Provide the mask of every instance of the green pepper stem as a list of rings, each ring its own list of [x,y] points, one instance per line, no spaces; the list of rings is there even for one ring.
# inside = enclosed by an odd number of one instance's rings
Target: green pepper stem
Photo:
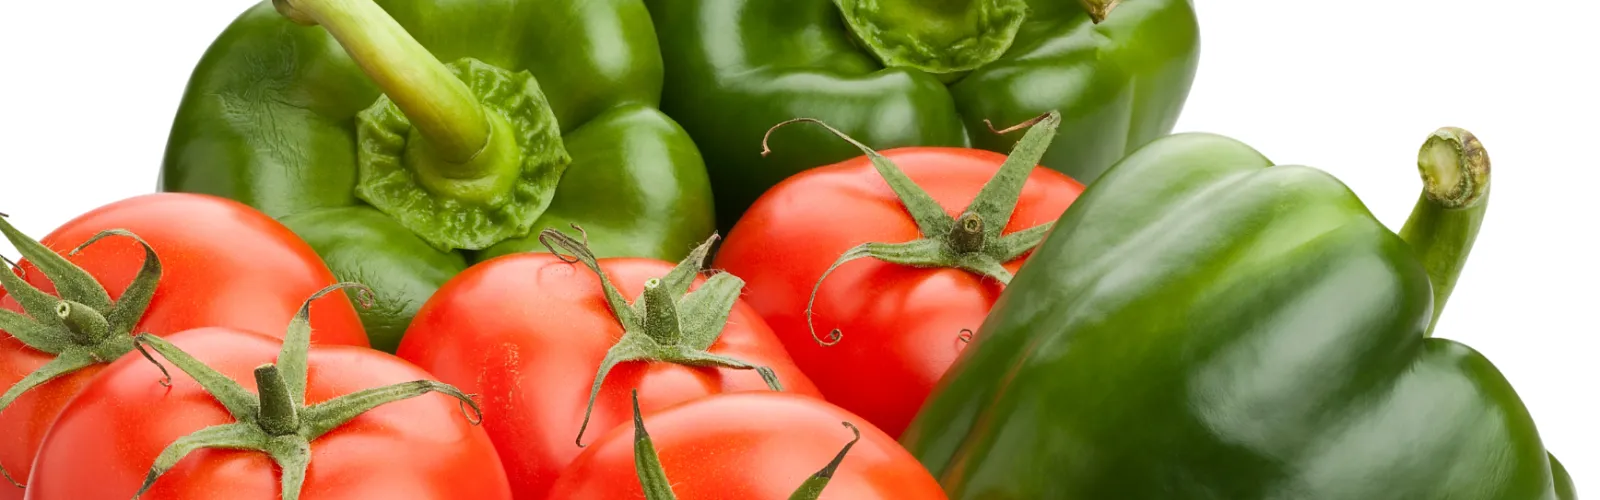
[[[287,382],[277,366],[270,364],[255,368],[254,373],[260,400],[260,407],[257,419],[262,429],[270,435],[281,436],[295,433],[300,427],[297,406]]]
[[[491,134],[491,123],[484,108],[467,86],[450,71],[386,12],[371,0],[272,0],[278,10],[295,22],[308,25],[320,25],[331,34],[362,69],[404,113],[431,146],[434,153],[444,160],[436,168],[447,169],[440,174],[449,178],[480,178],[485,165],[470,161],[488,146]]]
[[[1426,334],[1431,335],[1473,247],[1488,206],[1490,160],[1480,141],[1470,133],[1459,128],[1447,127],[1437,130],[1419,150],[1418,167],[1424,181],[1424,191],[1400,234],[1423,264],[1432,284],[1434,310]]]
[[[854,37],[886,66],[912,68],[936,74],[960,73],[978,68],[996,60],[1008,50],[1028,12],[1025,0],[834,0]]]
[[[1112,10],[1120,4],[1122,0],[1080,0],[1086,10],[1095,24],[1103,23],[1109,16]]]

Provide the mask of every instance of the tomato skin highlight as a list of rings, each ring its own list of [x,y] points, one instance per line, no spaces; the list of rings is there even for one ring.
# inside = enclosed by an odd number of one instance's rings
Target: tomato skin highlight
[[[206,427],[235,422],[226,409],[184,373],[173,368],[172,388],[162,387],[159,369],[140,356],[125,356],[103,370],[66,409],[44,442],[27,500],[129,499],[136,492],[157,455],[174,440]],[[453,399],[431,395],[377,407],[312,442],[312,459],[301,498],[305,500],[511,498],[498,458],[485,432],[471,424]],[[259,452],[200,450],[188,456],[156,482],[141,499],[197,499],[202,498],[277,499],[280,492],[278,468],[268,456]],[[426,372],[398,358],[362,347],[328,345],[310,349],[306,403],[314,404],[353,392],[394,383],[431,378]],[[272,336],[230,329],[206,328],[177,333],[166,339],[254,393],[253,368],[275,360],[282,343]]]
[[[946,498],[932,476],[889,435],[831,403],[792,394],[751,392],[710,396],[644,414],[644,420],[675,494],[682,499],[786,500],[802,482],[832,460],[853,434],[840,423],[848,421],[860,428],[862,438],[847,455],[820,497],[824,499],[883,500],[929,500]],[[635,469],[632,425],[613,427],[580,454],[564,472],[551,491],[550,498],[577,500],[606,500],[644,497]]]
[[[127,228],[152,245],[163,263],[163,274],[154,296],[135,332],[163,335],[210,325],[237,328],[282,337],[283,327],[308,295],[335,282],[335,278],[310,247],[278,222],[242,204],[222,198],[189,194],[155,194],[135,197],[108,204],[73,219],[39,241],[64,256],[102,230]],[[0,414],[0,463],[20,482],[26,483],[36,452],[57,415],[105,365],[95,365],[45,384],[24,394]],[[135,277],[145,256],[143,248],[130,239],[111,236],[67,259],[92,274],[115,300]],[[369,344],[351,301],[341,295],[317,301],[312,309],[314,342],[365,347]],[[0,331],[0,388],[8,388],[53,358]],[[30,284],[50,294],[56,291],[49,279],[27,262],[21,262],[22,272]],[[0,482],[0,500],[23,499],[23,490]],[[7,294],[0,294],[0,307],[21,312],[21,307]]]
[[[839,328],[843,336],[835,346],[821,346],[808,328],[805,313],[813,288],[831,264],[852,247],[869,242],[898,243],[922,238],[915,221],[865,156],[792,176],[763,195],[734,227],[718,253],[714,266],[746,279],[746,299],[778,335],[793,358],[831,402],[861,416],[894,437],[902,433],[939,379],[963,350],[972,331],[977,331],[1003,287],[992,279],[957,269],[919,269],[866,258],[845,264],[827,277],[817,294],[813,317],[817,337],[826,339],[832,329]],[[1005,154],[958,148],[913,147],[881,151],[955,218],[961,213],[1005,161]],[[1035,167],[1027,180],[1005,234],[1058,220],[1085,186],[1057,171]],[[1005,268],[1015,274],[1024,258],[1006,263]]]
[[[596,371],[609,348],[623,335],[623,329],[602,297],[600,278],[581,264],[569,264],[546,252],[503,256],[474,266],[447,283],[418,313],[396,354],[470,394],[477,394],[485,415],[484,427],[494,441],[518,499],[543,499],[564,466],[583,449],[575,443]],[[596,401],[584,444],[617,425],[632,428],[631,390],[637,388],[646,411],[717,393],[770,390],[755,371],[689,367],[674,364],[629,362],[617,365],[607,376]],[[747,305],[737,303],[711,352],[774,369],[786,392],[821,397],[813,384],[799,371],[762,320]],[[651,259],[613,258],[599,260],[600,266],[630,302],[642,292],[645,280],[666,276],[674,264]],[[705,282],[696,278],[694,289]]]

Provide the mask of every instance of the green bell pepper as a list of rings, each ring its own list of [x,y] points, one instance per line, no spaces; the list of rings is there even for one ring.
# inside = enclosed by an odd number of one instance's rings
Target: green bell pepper
[[[1132,154],[1085,191],[1015,277],[970,345],[921,411],[903,441],[941,481],[952,499],[1572,499],[1571,480],[1543,444],[1526,407],[1490,361],[1467,346],[1430,335],[1475,240],[1487,204],[1489,160],[1480,143],[1464,131],[1447,128],[1434,133],[1418,155],[1426,189],[1400,234],[1388,231],[1344,184],[1318,169],[1276,165],[1243,143],[1206,133],[1166,137]]]
[[[377,300],[362,316],[375,347],[392,351],[416,310],[440,285],[472,263],[510,253],[538,249],[537,228],[578,224],[590,231],[592,248],[599,256],[638,256],[677,261],[716,228],[702,156],[683,129],[657,109],[664,74],[650,17],[640,1],[502,0],[278,0],[250,8],[219,36],[195,69],[172,129],[160,182],[161,190],[206,193],[240,200],[284,221],[319,252],[340,279],[370,285]]]
[[[1020,123],[1055,110],[1065,117],[1044,164],[1087,184],[1128,152],[1171,131],[1189,92],[1199,58],[1198,24],[1190,0],[1014,0],[647,0],[660,37],[667,73],[662,107],[685,127],[706,154],[721,225],[730,226],[763,191],[801,170],[850,159],[860,153],[823,131],[797,128],[774,134],[772,147],[789,153],[769,158],[760,156],[763,133],[777,123],[796,117],[817,118],[880,150],[904,146],[958,146],[1009,153],[1020,134],[995,134],[989,125]]]

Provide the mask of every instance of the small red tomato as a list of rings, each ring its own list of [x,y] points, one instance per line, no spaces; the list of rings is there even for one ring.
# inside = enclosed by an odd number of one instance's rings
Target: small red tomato
[[[437,392],[470,402],[459,390],[433,380],[426,372],[393,356],[363,347],[309,344],[311,326],[303,313],[297,314],[284,339],[232,328],[204,328],[180,332],[167,339],[143,334],[137,339],[152,359],[128,355],[106,367],[63,412],[43,443],[27,494],[27,500],[150,499],[364,500],[393,498],[503,500],[512,496],[489,437],[465,415],[455,401],[426,394]]]
[[[648,259],[624,258],[595,259],[583,243],[549,229],[540,238],[575,255],[521,254],[491,259],[466,270],[442,287],[418,312],[397,353],[453,385],[483,397],[487,431],[496,444],[518,499],[542,499],[564,466],[582,450],[577,443],[586,427],[598,433],[629,421],[629,390],[637,388],[646,395],[644,408],[655,409],[717,393],[766,390],[780,383],[784,391],[817,396],[814,386],[797,369],[760,318],[738,300],[743,281],[724,272],[703,280],[697,274],[712,242],[708,240],[679,265]],[[585,417],[591,403],[592,418]]]
[[[753,392],[710,396],[647,414],[637,426],[615,426],[575,459],[552,489],[549,497],[566,500],[665,499],[659,492],[668,489],[682,499],[777,500],[795,498],[870,500],[941,500],[946,498],[933,476],[890,436],[835,405],[812,398],[774,392]],[[636,443],[645,438],[658,458],[652,460],[650,449],[636,454]],[[653,491],[648,497],[641,483],[650,484]],[[812,489],[803,496],[791,496],[803,489]]]
[[[1052,113],[1031,129],[1010,159],[997,153],[970,149],[915,147],[877,153],[857,143],[869,155],[792,176],[763,195],[734,227],[718,254],[714,266],[747,279],[747,301],[771,326],[802,370],[815,382],[827,400],[863,417],[894,437],[901,434],[945,371],[957,358],[1027,254],[1085,187],[1060,172],[1034,166],[1053,136],[1059,117]]]
[[[336,282],[333,275],[307,244],[273,219],[242,204],[217,197],[188,194],[154,194],[111,203],[68,222],[38,242],[0,220],[0,229],[25,258],[17,272],[0,268],[0,348],[0,391],[11,391],[0,399],[0,469],[17,483],[25,482],[41,441],[63,407],[108,363],[133,350],[133,334],[148,332],[162,335],[200,327],[216,326],[281,335],[282,327],[308,295]],[[325,299],[314,313],[318,328],[313,337],[318,344],[368,345],[360,320],[346,297]],[[0,481],[0,500],[22,499],[23,490]]]

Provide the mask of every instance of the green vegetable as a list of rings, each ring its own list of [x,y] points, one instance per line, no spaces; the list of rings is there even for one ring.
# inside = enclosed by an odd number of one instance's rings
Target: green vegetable
[[[772,148],[787,154],[765,158],[760,155],[762,134],[774,124],[794,118],[818,118],[866,144],[885,149],[907,146],[960,146],[1009,153],[1021,133],[994,134],[989,125],[1020,123],[1057,109],[1065,119],[1044,164],[1087,184],[1128,152],[1171,131],[1188,94],[1199,58],[1198,25],[1190,0],[1073,1],[1069,0],[648,0],[660,36],[667,70],[663,108],[683,125],[707,154],[720,222],[727,229],[764,190],[802,170],[853,158],[860,153],[823,131],[795,128],[774,135]]]
[[[172,129],[160,189],[211,194],[240,200],[284,221],[319,252],[340,279],[368,284],[376,291],[377,304],[362,314],[374,347],[392,351],[416,310],[444,282],[473,262],[539,247],[535,228],[580,224],[595,236],[589,243],[598,255],[679,259],[715,229],[704,163],[684,130],[657,109],[663,72],[650,17],[640,1],[526,0],[277,0],[252,7],[220,35],[196,68]]]
[[[1430,332],[1472,247],[1489,199],[1489,160],[1480,143],[1464,130],[1446,128],[1432,135],[1418,157],[1427,188],[1400,235],[1387,230],[1346,186],[1323,171],[1301,166],[1277,166],[1243,143],[1215,135],[1187,134],[1161,139],[1119,163],[1079,198],[1006,289],[986,322],[902,440],[936,474],[952,499],[1571,499],[1570,479],[1548,453],[1527,410],[1503,375],[1480,353]]]

